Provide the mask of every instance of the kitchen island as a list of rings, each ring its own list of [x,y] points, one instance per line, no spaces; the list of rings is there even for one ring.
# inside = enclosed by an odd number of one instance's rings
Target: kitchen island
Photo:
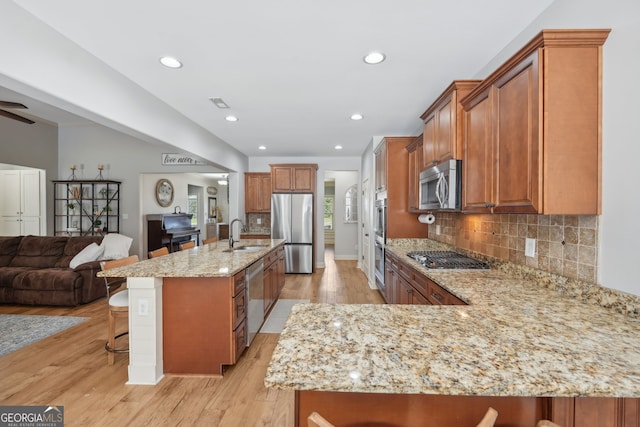
[[[126,277],[129,291],[129,384],[156,384],[166,373],[177,374],[222,375],[223,365],[234,364],[246,346],[247,334],[247,296],[245,269],[258,261],[267,259],[272,263],[278,260],[282,261],[284,240],[264,239],[248,239],[237,242],[232,250],[225,240],[139,262],[135,264],[98,273],[99,276]],[[285,281],[283,275],[269,279],[269,292],[275,283]],[[278,291],[282,286],[274,286]]]
[[[426,270],[406,257],[407,248],[390,246],[390,250],[469,305],[464,306],[384,305],[341,305],[313,304],[295,306],[282,333],[266,375],[265,384],[269,387],[296,390],[296,424],[303,425],[310,411],[318,411],[338,426],[370,421],[396,426],[436,425],[442,427],[476,424],[490,405],[500,412],[497,425],[533,426],[538,418],[550,418],[564,426],[637,426],[640,420],[640,320],[591,303],[587,303],[501,270]]]

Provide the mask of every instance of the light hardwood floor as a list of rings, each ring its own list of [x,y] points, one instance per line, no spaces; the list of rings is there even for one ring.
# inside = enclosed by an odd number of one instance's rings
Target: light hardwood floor
[[[81,324],[8,355],[0,358],[0,405],[61,405],[65,407],[65,426],[140,426],[144,425],[165,426],[293,426],[294,411],[293,392],[268,389],[263,386],[264,376],[279,334],[259,334],[235,366],[228,367],[223,378],[189,377],[166,377],[156,386],[126,385],[128,356],[124,354],[116,355],[116,364],[108,366],[104,343],[106,339],[107,311],[105,299],[89,304],[74,308],[0,306],[0,313],[82,316],[90,319]],[[378,292],[369,288],[364,275],[356,266],[356,261],[334,261],[330,250],[325,253],[325,268],[311,275],[288,275],[280,299],[308,299],[312,302],[343,303],[384,303]]]

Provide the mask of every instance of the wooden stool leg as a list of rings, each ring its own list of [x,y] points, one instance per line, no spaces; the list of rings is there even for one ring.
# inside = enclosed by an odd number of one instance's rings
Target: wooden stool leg
[[[110,349],[115,349],[115,317],[110,309],[109,311],[108,320],[108,345]],[[108,365],[113,365],[115,360],[115,355],[113,351],[107,351],[108,357]]]

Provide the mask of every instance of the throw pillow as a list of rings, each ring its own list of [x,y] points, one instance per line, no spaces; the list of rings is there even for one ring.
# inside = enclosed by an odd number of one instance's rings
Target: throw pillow
[[[129,256],[129,250],[133,240],[132,238],[116,233],[109,233],[103,239],[101,245],[104,249],[104,251],[100,259],[105,260],[121,259]]]
[[[83,249],[76,255],[72,259],[69,264],[69,267],[73,269],[84,263],[98,260],[98,259],[102,254],[104,248],[95,243],[91,243]]]

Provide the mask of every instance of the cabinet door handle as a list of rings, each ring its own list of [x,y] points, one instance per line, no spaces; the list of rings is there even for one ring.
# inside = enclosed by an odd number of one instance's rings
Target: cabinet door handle
[[[432,293],[432,297],[440,302],[442,302],[442,297],[439,295],[435,293]]]
[[[487,208],[492,208],[496,206],[495,203],[486,203],[485,206]]]

